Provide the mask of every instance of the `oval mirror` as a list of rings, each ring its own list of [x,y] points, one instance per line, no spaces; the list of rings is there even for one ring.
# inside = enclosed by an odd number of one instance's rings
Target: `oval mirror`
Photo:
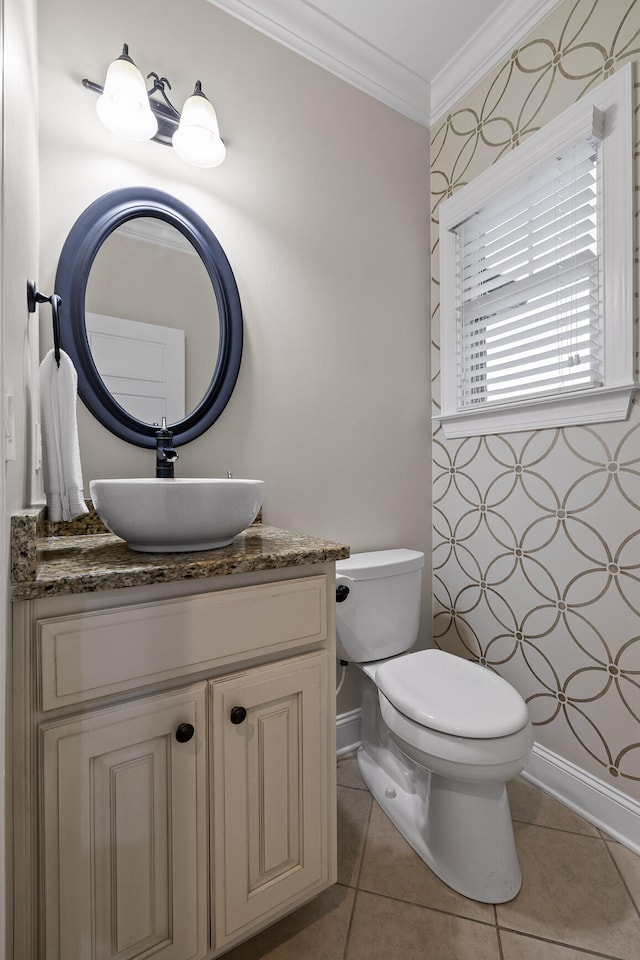
[[[55,288],[60,297],[60,342],[78,371],[78,392],[85,405],[101,423],[120,438],[144,447],[155,447],[155,432],[164,415],[174,436],[174,445],[184,444],[206,431],[223,411],[236,384],[242,353],[243,325],[240,300],[232,269],[214,233],[194,211],[169,195],[150,188],[129,188],[110,192],[92,203],[75,222],[63,247],[58,266]]]

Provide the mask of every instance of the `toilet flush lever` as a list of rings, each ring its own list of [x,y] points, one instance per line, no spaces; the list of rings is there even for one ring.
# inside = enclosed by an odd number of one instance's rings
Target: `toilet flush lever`
[[[340,603],[345,601],[349,595],[350,591],[349,587],[344,584],[339,584],[336,588],[336,602]]]

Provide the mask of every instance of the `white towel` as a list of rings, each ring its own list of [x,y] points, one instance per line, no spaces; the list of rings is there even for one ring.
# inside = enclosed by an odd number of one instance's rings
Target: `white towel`
[[[59,368],[56,361],[54,351],[50,349],[40,365],[40,392],[42,448],[45,492],[47,501],[49,519],[53,521],[69,521],[88,512],[84,497],[76,416],[77,374],[70,357],[61,349]]]

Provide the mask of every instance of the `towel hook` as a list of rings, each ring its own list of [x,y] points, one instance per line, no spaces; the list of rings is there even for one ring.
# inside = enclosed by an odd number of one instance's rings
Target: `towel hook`
[[[29,313],[34,313],[36,309],[36,304],[46,302],[51,303],[52,313],[54,348],[54,355],[58,368],[60,365],[60,326],[59,309],[62,301],[60,297],[55,293],[48,297],[38,292],[34,281],[27,280],[27,301]]]

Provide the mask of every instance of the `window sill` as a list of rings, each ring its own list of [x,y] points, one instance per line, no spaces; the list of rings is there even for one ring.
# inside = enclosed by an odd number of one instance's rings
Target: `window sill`
[[[633,396],[640,384],[632,383],[624,386],[592,390],[588,392],[529,400],[511,404],[488,406],[470,411],[448,413],[444,411],[432,417],[433,422],[440,422],[446,439],[450,439],[516,432],[627,420]]]

